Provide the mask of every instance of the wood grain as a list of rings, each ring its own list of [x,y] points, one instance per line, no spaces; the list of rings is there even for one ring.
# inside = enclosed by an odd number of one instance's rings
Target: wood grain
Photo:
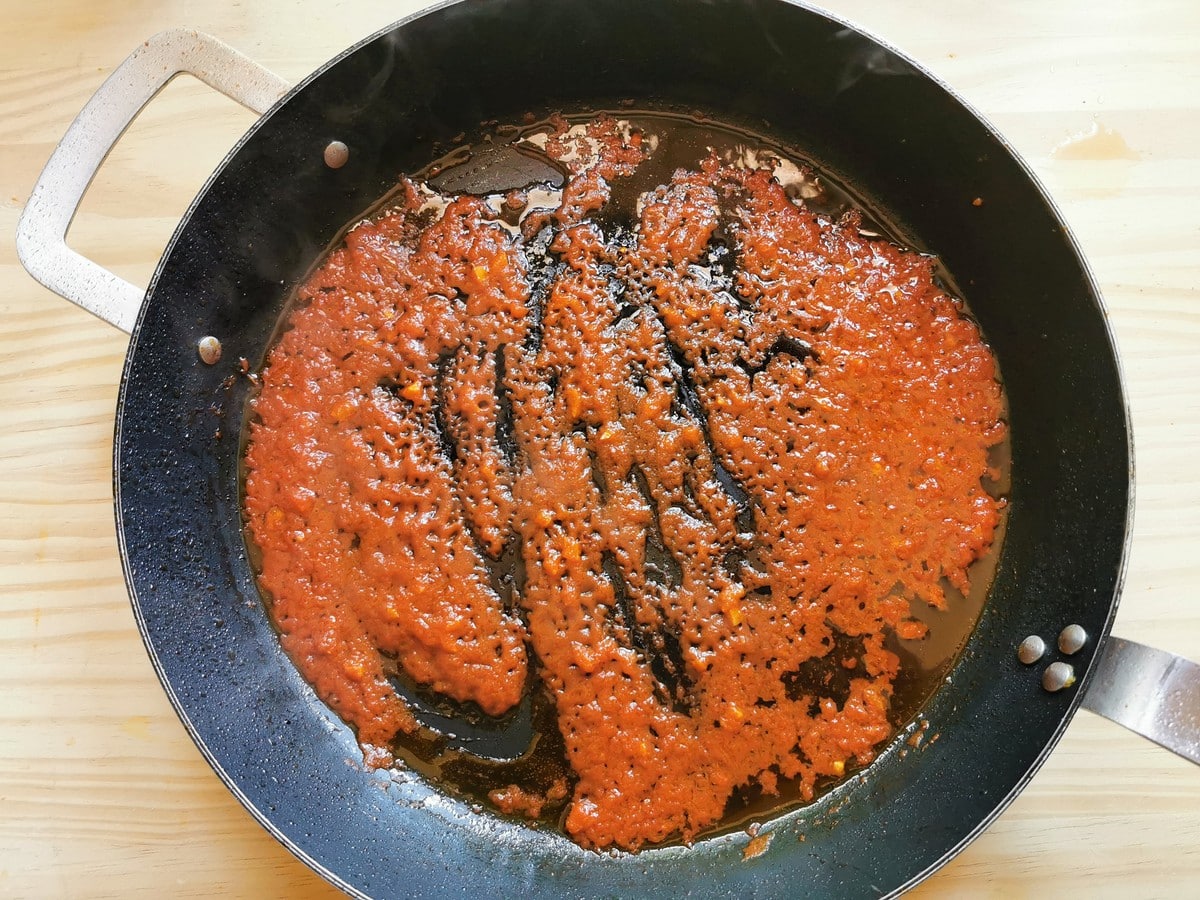
[[[188,25],[215,33],[289,79],[298,79],[347,45],[419,6],[420,2],[222,3],[63,0],[9,7],[0,41],[0,669],[0,896],[143,897],[161,896],[328,897],[335,893],[258,827],[212,774],[175,717],[143,651],[123,587],[111,506],[111,429],[126,337],[34,284],[17,263],[11,235],[37,173],[73,116],[116,63],[145,37],[167,26]],[[1138,474],[1136,525],[1117,632],[1200,660],[1200,552],[1200,468],[1200,292],[1200,6],[1184,0],[1130,4],[1107,0],[1016,3],[832,0],[826,6],[915,56],[994,122],[1036,171],[1063,209],[1103,289],[1123,359],[1135,434]],[[1200,889],[1200,770],[1100,719],[1081,713],[1055,754],[1013,806],[956,860],[915,892],[921,897],[1023,897],[1053,891],[1059,897],[1191,897]],[[254,117],[188,79],[172,84],[135,123],[93,184],[72,230],[71,244],[135,283],[146,283],[175,224],[199,186]],[[1101,139],[1054,150],[1096,125]]]

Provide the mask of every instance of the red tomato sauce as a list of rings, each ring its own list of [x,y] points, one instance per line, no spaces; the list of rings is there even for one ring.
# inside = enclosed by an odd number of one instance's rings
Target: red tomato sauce
[[[571,172],[557,207],[527,212],[516,230],[485,197],[453,196],[440,213],[413,182],[398,202],[352,229],[305,285],[263,372],[246,459],[246,512],[250,536],[262,554],[261,584],[285,649],[322,699],[355,729],[369,764],[388,765],[392,740],[419,727],[386,675],[392,665],[437,692],[498,716],[518,703],[531,669],[551,694],[573,781],[563,827],[583,846],[632,848],[694,835],[719,821],[734,791],[754,784],[770,795],[787,778],[810,798],[817,782],[869,763],[892,733],[889,712],[899,661],[884,639],[920,640],[926,627],[909,615],[912,598],[944,607],[943,580],[965,593],[968,567],[991,546],[1004,502],[985,491],[990,449],[1005,435],[995,359],[959,302],[934,284],[931,259],[861,235],[853,218],[834,223],[788,197],[769,169],[736,168],[711,156],[642,198],[635,228],[601,227],[612,183],[633,172],[649,151],[643,135],[600,119],[580,138],[560,122],[544,148]],[[502,811],[534,815],[569,789],[556,783],[553,799],[511,785],[491,798]],[[829,689],[829,666],[848,672],[841,696]],[[527,198],[514,192],[502,209],[520,208]]]

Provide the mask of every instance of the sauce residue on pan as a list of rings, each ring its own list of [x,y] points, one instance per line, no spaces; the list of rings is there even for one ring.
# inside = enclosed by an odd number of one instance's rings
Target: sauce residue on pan
[[[564,806],[563,828],[584,847],[632,849],[710,829],[747,790],[771,796],[785,783],[807,800],[819,784],[869,763],[890,736],[901,646],[926,636],[917,605],[940,609],[968,588],[968,569],[991,546],[1005,503],[984,488],[1001,477],[988,452],[1004,438],[1001,390],[993,357],[959,302],[935,284],[932,259],[864,235],[854,212],[835,220],[808,209],[773,157],[706,153],[641,191],[620,193],[656,149],[651,134],[602,117],[581,127],[556,119],[520,146],[562,169],[565,184],[488,196],[442,194],[409,180],[391,204],[351,229],[304,285],[263,370],[246,454],[247,529],[261,556],[261,585],[286,650],[322,699],[355,728],[369,765],[389,765],[399,741],[427,739],[398,678],[489,717],[510,716],[529,690],[550,701],[563,765],[534,787],[499,778],[488,793],[497,809],[533,817]]]

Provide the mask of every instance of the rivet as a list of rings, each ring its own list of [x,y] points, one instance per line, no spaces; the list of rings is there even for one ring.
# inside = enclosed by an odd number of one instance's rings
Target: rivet
[[[198,342],[197,347],[198,355],[203,362],[208,365],[213,365],[219,361],[222,351],[221,342],[215,337],[210,335],[201,338]]]
[[[336,140],[331,142],[325,147],[323,155],[325,164],[332,169],[338,169],[344,166],[348,160],[349,154],[349,150],[346,144]]]
[[[1073,667],[1067,663],[1059,661],[1050,664],[1044,672],[1042,682],[1044,689],[1050,692],[1058,692],[1075,684],[1075,672]]]
[[[1035,663],[1043,657],[1046,651],[1046,645],[1043,639],[1037,635],[1030,635],[1022,641],[1019,646],[1017,655],[1020,662],[1026,665],[1031,665]]]
[[[1058,647],[1061,652],[1067,655],[1075,654],[1086,644],[1088,636],[1085,630],[1077,624],[1070,624],[1063,629],[1058,638]]]

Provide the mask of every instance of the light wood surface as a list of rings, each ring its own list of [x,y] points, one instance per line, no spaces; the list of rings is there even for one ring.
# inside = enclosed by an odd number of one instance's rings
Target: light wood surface
[[[186,0],[52,0],[4,6],[0,40],[0,897],[328,897],[335,893],[256,825],[210,771],[174,715],[144,653],[122,582],[111,507],[111,435],[126,337],[33,283],[16,261],[12,235],[36,175],[77,110],[117,63],[144,38],[165,27],[187,25],[214,33],[294,81],[349,44],[423,4],[419,2],[190,2]],[[1200,660],[1200,474],[1200,21],[1200,6],[1189,0],[1131,3],[1114,0],[1024,0],[1020,3],[830,0],[828,7],[913,55],[994,122],[1041,177],[1064,211],[1101,283],[1121,350],[1135,428],[1138,475],[1136,525],[1117,633]],[[1078,715],[1051,761],[993,827],[915,894],[927,897],[1200,897],[1200,769],[1087,713]],[[186,78],[171,85],[135,123],[95,181],[72,230],[71,244],[133,282],[144,285],[187,202],[254,116]]]

